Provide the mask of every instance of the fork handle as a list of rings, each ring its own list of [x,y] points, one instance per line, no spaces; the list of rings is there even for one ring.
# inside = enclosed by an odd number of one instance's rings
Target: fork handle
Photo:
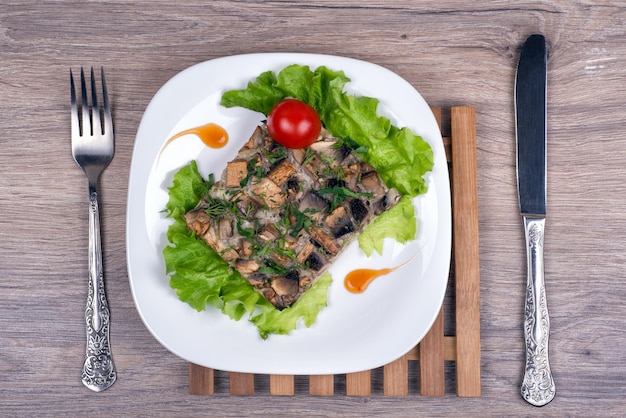
[[[98,197],[95,185],[90,184],[89,191],[89,277],[88,295],[85,314],[86,330],[86,355],[82,375],[82,383],[90,389],[97,392],[105,390],[116,381],[116,372],[110,349],[109,334],[109,310],[104,286],[98,201]]]

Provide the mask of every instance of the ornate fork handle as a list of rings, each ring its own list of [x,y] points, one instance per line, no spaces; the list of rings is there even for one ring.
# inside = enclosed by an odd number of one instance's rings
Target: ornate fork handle
[[[82,375],[82,381],[85,386],[97,392],[104,390],[111,386],[116,381],[116,373],[110,349],[109,334],[109,310],[105,292],[102,261],[101,243],[98,200],[95,186],[90,184],[89,190],[90,194],[89,221],[89,279],[88,294],[85,315],[87,341],[86,346],[86,355]]]
[[[526,350],[526,360],[525,371],[521,391],[522,397],[528,402],[536,406],[542,406],[550,402],[555,397],[555,385],[550,368],[548,356],[548,345],[550,328],[544,279],[543,251],[545,218],[538,218],[524,217],[525,234],[527,247],[528,272],[524,318],[524,326]]]

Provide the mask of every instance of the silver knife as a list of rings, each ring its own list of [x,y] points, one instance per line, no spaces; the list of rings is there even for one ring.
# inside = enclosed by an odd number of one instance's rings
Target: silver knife
[[[547,133],[546,124],[547,104],[547,54],[546,41],[543,35],[534,34],[530,36],[523,45],[516,74],[515,99],[517,158],[517,175],[520,210],[524,223],[527,257],[527,280],[524,317],[524,328],[526,351],[525,371],[521,388],[521,394],[524,400],[535,406],[544,406],[555,397],[555,386],[549,363],[548,352],[548,344],[550,327],[544,278],[544,235],[546,211],[546,177],[547,161],[546,157]]]

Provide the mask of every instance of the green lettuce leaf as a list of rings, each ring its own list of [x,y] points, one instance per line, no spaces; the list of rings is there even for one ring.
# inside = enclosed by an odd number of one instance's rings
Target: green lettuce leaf
[[[392,238],[401,243],[405,243],[415,239],[416,231],[417,230],[414,215],[414,205],[408,197],[403,196],[399,202],[392,208],[384,212],[372,221],[363,232],[359,235],[358,240],[360,247],[368,257],[375,251],[382,255],[384,238]]]
[[[177,218],[183,215],[187,212],[195,207],[199,201],[198,196],[203,196],[209,191],[212,182],[204,180],[199,174],[196,162],[195,161],[180,169],[174,177],[172,186],[169,189],[169,199],[166,208],[168,212],[168,216],[172,218]]]
[[[247,315],[249,321],[256,325],[260,335],[265,339],[271,334],[286,334],[295,329],[301,319],[307,328],[314,323],[318,314],[327,304],[327,291],[331,281],[330,275],[325,275],[318,279],[300,299],[290,307],[281,311],[277,309],[253,288],[246,279],[228,265],[214,250],[188,230],[182,217],[186,212],[196,206],[202,197],[206,194],[211,181],[203,179],[197,168],[196,162],[192,161],[177,172],[174,176],[173,183],[169,190],[169,200],[167,204],[168,216],[175,220],[168,229],[169,245],[164,248],[163,252],[167,274],[171,274],[170,285],[175,291],[180,300],[187,303],[198,311],[203,311],[209,304],[235,320],[239,320]]]

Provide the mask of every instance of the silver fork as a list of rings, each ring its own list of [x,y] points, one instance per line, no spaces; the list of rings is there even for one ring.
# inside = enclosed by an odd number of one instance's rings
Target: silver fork
[[[104,390],[111,386],[116,380],[116,372],[110,349],[109,334],[109,310],[104,285],[97,186],[99,176],[112,160],[114,152],[114,134],[103,69],[101,71],[103,116],[101,120],[93,68],[91,68],[91,110],[89,104],[84,72],[81,67],[80,85],[81,89],[81,109],[79,113],[73,76],[70,68],[71,106],[71,127],[72,153],[75,160],[85,173],[88,179],[89,195],[89,257],[88,268],[89,274],[88,295],[85,314],[86,330],[86,355],[82,375],[82,383],[90,389],[97,392]]]

